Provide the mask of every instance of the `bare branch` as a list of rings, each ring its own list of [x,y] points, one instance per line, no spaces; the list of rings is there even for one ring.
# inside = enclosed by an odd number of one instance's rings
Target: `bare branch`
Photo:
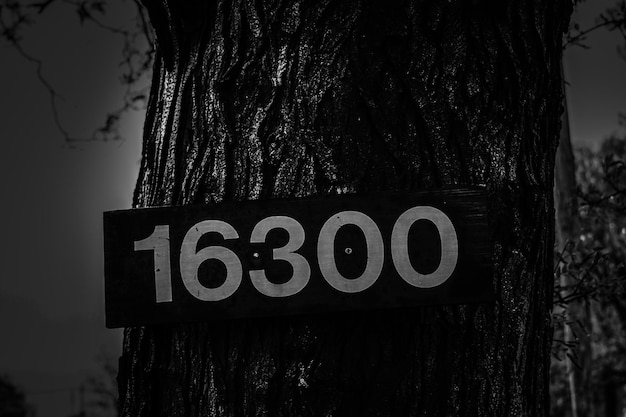
[[[571,46],[577,46],[588,49],[588,46],[584,44],[584,42],[590,34],[599,30],[600,29],[606,29],[609,31],[616,31],[620,32],[626,43],[626,0],[621,0],[613,7],[608,9],[603,13],[598,16],[597,23],[586,29],[580,30],[577,24],[574,24],[572,30],[566,35],[563,46],[564,49]]]
[[[623,17],[619,19],[604,19],[599,23],[591,27],[581,31],[574,35],[573,36],[569,34],[566,36],[565,41],[563,47],[564,49],[571,46],[575,45],[589,50],[589,47],[582,43],[586,40],[588,35],[598,30],[599,29],[606,28],[610,31],[614,30],[619,29],[626,24],[626,21]]]
[[[0,36],[26,60],[36,66],[37,77],[48,93],[53,115],[54,123],[68,145],[99,140],[119,140],[123,139],[119,131],[119,122],[125,112],[145,108],[148,94],[149,83],[145,81],[145,76],[149,74],[154,54],[154,37],[149,27],[143,6],[137,0],[133,0],[137,13],[134,26],[127,28],[114,26],[107,23],[98,14],[104,15],[106,2],[102,0],[61,0],[59,3],[71,6],[77,13],[81,23],[91,22],[104,31],[122,37],[123,42],[121,67],[125,68],[120,80],[124,90],[122,95],[123,105],[106,115],[103,125],[96,129],[89,138],[80,138],[72,136],[61,121],[58,104],[63,98],[44,75],[43,62],[30,53],[26,51],[21,41],[24,29],[32,24],[34,15],[39,15],[59,0],[45,0],[24,5],[15,0],[0,0]]]
[[[37,13],[40,14],[44,12],[52,3],[56,1],[57,0],[47,0],[42,2],[29,4],[28,7],[36,8],[37,9]]]

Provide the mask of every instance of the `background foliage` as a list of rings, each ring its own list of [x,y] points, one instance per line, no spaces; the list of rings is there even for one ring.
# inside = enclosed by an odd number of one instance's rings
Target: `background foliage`
[[[566,381],[565,357],[570,357],[576,365],[580,367],[588,394],[578,400],[588,403],[581,405],[593,416],[626,416],[626,313],[626,137],[613,136],[606,139],[598,150],[580,149],[576,152],[580,231],[577,241],[569,242],[563,253],[557,253],[555,281],[558,287],[561,273],[569,275],[574,286],[566,299],[559,297],[561,287],[555,291],[555,305],[566,307],[575,302],[582,303],[583,309],[578,309],[568,318],[561,312],[555,316],[555,331],[551,380],[552,416],[569,416],[571,399]],[[562,323],[569,326],[575,336],[574,342],[564,343]],[[591,352],[583,352],[584,346],[588,346]]]

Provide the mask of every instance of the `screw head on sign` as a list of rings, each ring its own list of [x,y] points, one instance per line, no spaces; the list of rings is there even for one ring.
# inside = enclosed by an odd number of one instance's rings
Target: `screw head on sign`
[[[349,248],[345,248],[345,252],[347,255],[351,255],[353,251],[352,248],[348,247]]]

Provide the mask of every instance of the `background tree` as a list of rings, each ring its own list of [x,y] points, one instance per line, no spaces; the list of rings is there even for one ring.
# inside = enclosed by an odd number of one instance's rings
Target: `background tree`
[[[626,409],[626,404],[623,400],[626,388],[626,223],[626,138],[609,137],[604,143],[600,151],[584,161],[590,163],[582,166],[579,172],[584,206],[581,218],[584,227],[582,237],[585,243],[581,252],[588,256],[592,248],[598,255],[598,261],[595,273],[580,287],[590,295],[586,302],[593,318],[592,325],[589,331],[592,340],[593,366],[590,370],[596,389],[593,394],[592,401],[600,416],[620,416]],[[598,168],[598,160],[602,161],[600,172]]]
[[[25,401],[24,394],[16,385],[14,385],[8,377],[4,375],[0,375],[0,416],[5,417],[29,417],[33,415],[32,411],[30,410]]]
[[[580,225],[578,219],[578,209],[575,159],[572,147],[566,96],[563,95],[563,112],[561,116],[561,127],[555,165],[555,185],[554,189],[555,203],[555,227],[557,262],[560,260],[559,256],[569,250],[580,234]],[[580,401],[588,390],[588,379],[582,371],[584,367],[580,366],[582,360],[587,358],[586,344],[579,344],[574,348],[574,335],[572,330],[573,316],[581,316],[579,303],[573,301],[569,303],[555,303],[555,316],[560,319],[555,322],[562,327],[559,340],[573,352],[578,353],[578,359],[575,364],[572,354],[564,357],[565,370],[558,375],[567,380],[569,401],[572,417],[580,415],[586,415],[586,401]],[[557,274],[556,290],[561,298],[566,299],[570,297],[571,289],[575,288],[569,274]],[[563,80],[563,90],[567,89]]]
[[[78,386],[70,390],[72,394],[72,404],[76,400],[76,407],[68,417],[118,417],[118,411],[117,362],[117,357],[114,357],[103,349],[95,359],[98,364],[98,371],[92,373]]]
[[[588,308],[586,299],[573,293],[580,289],[579,281],[584,279],[586,272],[579,276],[558,269],[556,288],[558,295],[555,305],[556,329],[557,335],[555,339],[555,359],[564,363],[553,363],[553,385],[552,389],[554,400],[553,414],[556,410],[572,417],[597,415],[598,407],[594,392],[595,385],[592,379],[594,348],[592,340],[592,322],[597,321],[592,310]],[[557,262],[567,265],[571,263],[567,255],[578,251],[577,243],[581,235],[576,173],[576,162],[572,148],[567,108],[565,97],[563,102],[565,110],[562,119],[561,136],[556,160],[555,183],[557,254]],[[620,32],[626,44],[626,2],[621,0],[598,17],[595,24],[589,27],[583,28],[575,21],[570,23],[570,28],[564,40],[564,47],[587,47],[586,42],[588,36],[599,29]],[[562,377],[568,381],[568,390],[559,389]],[[569,406],[564,407],[562,395],[557,394],[566,392]],[[623,47],[619,50],[623,53]]]
[[[118,358],[102,350],[96,359],[99,367],[99,371],[89,376],[85,384],[85,388],[89,394],[87,405],[89,411],[89,415],[95,417],[114,417],[118,415],[118,403],[119,401],[117,381],[118,365],[117,367]]]

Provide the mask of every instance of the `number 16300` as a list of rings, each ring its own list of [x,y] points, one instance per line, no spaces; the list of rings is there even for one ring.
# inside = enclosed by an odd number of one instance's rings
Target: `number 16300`
[[[385,261],[385,244],[390,245],[391,261],[398,275],[411,286],[419,288],[432,288],[443,284],[453,273],[458,261],[458,236],[449,216],[433,206],[415,206],[403,212],[394,223],[390,236],[383,236],[377,224],[367,215],[359,211],[341,211],[328,218],[317,233],[307,233],[299,221],[290,216],[269,216],[256,223],[249,237],[245,236],[250,244],[264,244],[271,230],[282,229],[287,233],[288,239],[285,245],[272,250],[270,262],[287,262],[291,267],[291,277],[277,284],[265,269],[249,269],[248,274],[251,282],[257,291],[268,297],[287,297],[297,294],[307,286],[311,277],[311,262],[316,262],[325,281],[334,289],[343,293],[358,293],[371,287],[381,275]],[[225,246],[215,245],[200,247],[199,243],[202,237],[208,234],[216,234],[226,241],[245,238],[230,224],[222,220],[202,220],[188,229],[180,245],[178,264],[183,284],[189,294],[201,301],[212,302],[223,300],[234,294],[240,286],[244,277],[244,267],[239,254]],[[151,235],[134,243],[134,251],[153,251],[156,303],[173,302],[171,256],[172,242],[168,225],[156,225]],[[412,264],[408,242],[410,229],[417,221],[428,221],[438,230],[441,257],[435,271],[421,272]],[[349,225],[361,230],[366,248],[365,267],[360,276],[347,278],[342,274],[336,263],[336,236],[341,228]],[[202,284],[199,273],[201,265],[209,260],[220,261],[226,269],[225,279],[219,286],[209,287]],[[298,252],[307,239],[316,239],[316,259],[308,259]],[[249,256],[256,258],[261,257],[260,252],[252,251]],[[352,249],[345,247],[346,254]]]

